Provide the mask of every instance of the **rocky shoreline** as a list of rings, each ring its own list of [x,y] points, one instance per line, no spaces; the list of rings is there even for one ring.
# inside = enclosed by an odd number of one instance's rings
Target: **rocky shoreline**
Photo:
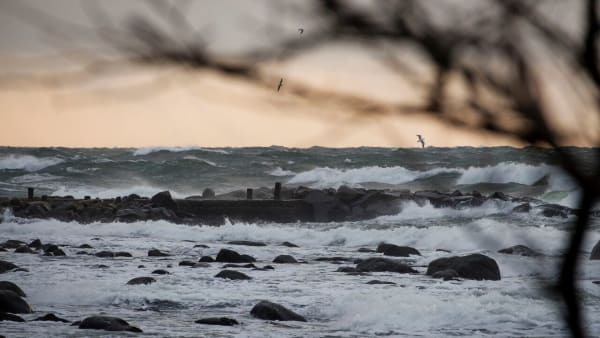
[[[174,199],[167,190],[150,197],[143,197],[133,194],[127,196],[108,199],[90,198],[76,199],[71,196],[58,197],[52,196],[44,196],[37,198],[0,198],[0,214],[9,209],[15,216],[23,218],[54,219],[65,221],[74,221],[86,224],[94,222],[133,222],[149,220],[164,220],[178,224],[187,224],[222,225],[227,220],[243,222],[276,222],[280,223],[361,221],[387,215],[394,215],[401,212],[404,203],[413,202],[420,206],[429,204],[435,208],[450,208],[458,210],[480,206],[491,200],[505,201],[519,204],[512,209],[517,213],[535,212],[547,217],[566,217],[577,214],[577,210],[528,197],[515,197],[498,192],[485,196],[476,191],[465,193],[459,191],[443,192],[429,190],[413,192],[406,190],[368,190],[342,186],[337,189],[313,189],[304,187],[271,189],[263,187],[252,191],[236,191],[221,195],[215,195],[209,188],[200,196],[193,196],[182,199]],[[600,212],[596,211],[593,216],[599,216]]]

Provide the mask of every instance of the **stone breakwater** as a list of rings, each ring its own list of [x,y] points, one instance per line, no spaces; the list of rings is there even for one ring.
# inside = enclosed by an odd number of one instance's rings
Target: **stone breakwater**
[[[275,189],[261,188],[250,191],[235,191],[221,195],[215,195],[210,190],[201,196],[191,196],[184,199],[174,199],[167,190],[150,197],[143,197],[133,194],[127,196],[108,199],[89,198],[77,199],[70,196],[58,197],[4,198],[0,200],[0,213],[9,210],[16,216],[24,218],[55,219],[63,221],[76,221],[80,223],[103,222],[132,222],[150,220],[164,220],[179,224],[197,224],[220,225],[227,220],[243,222],[276,222],[281,223],[304,222],[334,222],[367,220],[381,216],[399,214],[406,203],[413,202],[420,206],[429,204],[435,208],[468,209],[481,206],[490,201],[502,201],[516,204],[511,212],[522,213],[535,212],[547,217],[566,217],[577,214],[577,210],[555,204],[551,204],[529,197],[514,197],[498,192],[486,196],[476,191],[465,193],[459,191],[443,192],[429,190],[413,192],[406,190],[372,190],[352,188],[345,186],[335,189],[315,189],[300,187],[291,189],[276,185]]]

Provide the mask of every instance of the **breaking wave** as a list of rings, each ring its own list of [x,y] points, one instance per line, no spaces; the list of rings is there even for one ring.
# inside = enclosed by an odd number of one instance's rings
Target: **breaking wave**
[[[28,155],[15,155],[11,154],[0,158],[0,170],[10,169],[13,170],[23,170],[31,172],[37,171],[45,168],[59,164],[65,161],[55,157],[47,157],[39,158],[34,156]]]

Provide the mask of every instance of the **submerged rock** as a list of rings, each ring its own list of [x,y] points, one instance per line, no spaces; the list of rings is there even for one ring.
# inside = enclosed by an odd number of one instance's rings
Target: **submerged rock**
[[[362,272],[386,272],[409,273],[414,273],[418,272],[406,264],[401,262],[385,258],[377,257],[375,258],[369,258],[364,260],[357,264],[356,269]]]
[[[86,318],[79,323],[79,329],[91,329],[111,331],[121,331],[138,332],[143,332],[142,330],[136,327],[132,326],[127,322],[120,318],[108,316],[94,316]]]
[[[115,256],[115,253],[110,251],[100,251],[95,254],[95,256],[103,258],[111,258]]]
[[[0,290],[7,290],[11,291],[15,293],[21,297],[26,297],[26,295],[22,289],[20,287],[13,283],[9,281],[0,281]]]
[[[70,321],[66,320],[55,315],[51,313],[50,313],[40,317],[39,317],[33,320],[34,321],[52,321],[57,322],[70,323]]]
[[[153,271],[150,273],[155,274],[162,275],[166,275],[170,274],[169,272],[163,269],[158,269]]]
[[[122,252],[116,252],[114,255],[114,257],[133,257],[131,253],[127,252],[126,252],[120,251]]]
[[[252,246],[266,246],[266,244],[262,242],[252,241],[241,240],[237,241],[231,241],[226,244],[230,244],[233,245]]]
[[[217,278],[221,278],[235,280],[248,280],[252,279],[251,277],[241,272],[236,271],[232,270],[223,270],[213,277]]]
[[[286,241],[281,244],[282,246],[291,247],[297,247],[299,246],[295,244],[287,241]]]
[[[49,245],[45,245],[44,248],[44,255],[47,256],[66,256],[65,252],[56,245],[51,244]]]
[[[411,247],[404,246],[400,246],[392,244],[383,243],[378,246],[376,251],[382,253],[387,256],[405,257],[409,257],[411,255],[421,255],[419,251]]]
[[[200,324],[211,325],[230,326],[236,325],[240,324],[234,319],[229,318],[225,317],[212,317],[208,318],[203,318],[195,321],[195,323]]]
[[[25,321],[25,320],[19,316],[13,314],[0,312],[0,322],[3,321],[26,322]]]
[[[299,262],[295,259],[295,258],[290,255],[278,255],[273,261],[273,263],[284,264],[294,264]]]
[[[241,255],[235,251],[227,249],[221,249],[217,255],[216,260],[217,262],[236,263],[249,263],[256,262],[256,259],[254,257],[247,255]]]
[[[4,273],[18,268],[18,266],[10,262],[6,261],[0,260],[0,273]]]
[[[137,277],[132,279],[127,282],[127,285],[147,285],[156,282],[156,281],[157,280],[152,277]]]
[[[37,252],[29,247],[30,246],[23,245],[21,246],[20,246],[13,251],[16,253],[21,253],[36,254]]]
[[[426,274],[431,276],[437,272],[447,270],[453,270],[457,272],[460,277],[468,279],[481,280],[500,280],[501,278],[499,267],[494,259],[481,254],[473,254],[465,256],[457,256],[437,259],[429,263]]]
[[[292,321],[299,321],[306,322],[307,320],[302,316],[290,310],[279,304],[274,303],[267,301],[261,301],[253,307],[251,311],[251,315],[257,318],[265,320]]]
[[[523,203],[513,208],[512,211],[514,213],[528,213],[531,209],[531,205],[528,203]]]
[[[167,253],[165,253],[157,249],[152,249],[148,251],[148,256],[151,257],[166,257],[171,256]]]
[[[540,256],[541,254],[533,250],[526,246],[522,245],[516,245],[511,247],[499,250],[498,252],[500,253],[517,255],[524,256],[532,256],[530,257]]]
[[[30,313],[32,312],[31,308],[28,303],[24,300],[16,293],[10,290],[0,290],[0,312],[17,313]]]
[[[213,262],[216,260],[209,256],[202,256],[199,260],[199,262],[204,262],[208,263]]]
[[[365,284],[374,285],[396,285],[396,283],[388,281],[374,280],[372,280],[368,282]]]
[[[447,270],[438,271],[432,274],[432,278],[441,279],[445,281],[451,280],[455,279],[459,277],[459,275],[456,271],[451,269],[447,269]]]

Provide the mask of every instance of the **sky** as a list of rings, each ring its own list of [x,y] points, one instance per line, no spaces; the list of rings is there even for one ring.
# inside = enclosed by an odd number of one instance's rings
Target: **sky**
[[[284,61],[275,59],[261,66],[261,70],[268,75],[265,85],[210,70],[201,70],[177,67],[154,67],[124,66],[108,71],[93,69],[69,83],[70,74],[76,74],[96,56],[119,57],[87,29],[92,24],[80,0],[40,1],[27,0],[22,2],[34,11],[39,18],[59,19],[64,25],[32,25],[31,16],[25,17],[19,7],[7,0],[0,0],[0,137],[1,146],[133,147],[198,145],[207,147],[279,145],[293,147],[327,146],[334,147],[369,146],[418,147],[415,134],[421,134],[430,146],[458,146],[525,145],[510,138],[447,125],[430,116],[399,112],[389,115],[357,114],[351,105],[326,97],[315,100],[299,97],[294,91],[307,88],[385,103],[418,101],[421,95],[412,83],[392,72],[364,48],[351,43],[332,44]],[[266,0],[248,2],[229,0],[225,1],[195,1],[185,13],[201,31],[204,43],[218,55],[229,55],[252,48],[265,46],[280,37],[310,38],[310,31],[319,24],[298,16],[291,7],[281,8]],[[142,2],[109,0],[101,3],[109,19],[117,25],[132,15],[153,15]],[[37,80],[41,74],[63,74],[45,82],[16,80],[23,74]],[[557,114],[560,125],[568,125],[581,119]],[[573,137],[568,144],[588,145],[588,141]],[[284,86],[279,93],[276,89],[279,78],[285,78]],[[305,28],[305,35],[298,35],[297,27]],[[290,6],[299,1],[286,1]]]

